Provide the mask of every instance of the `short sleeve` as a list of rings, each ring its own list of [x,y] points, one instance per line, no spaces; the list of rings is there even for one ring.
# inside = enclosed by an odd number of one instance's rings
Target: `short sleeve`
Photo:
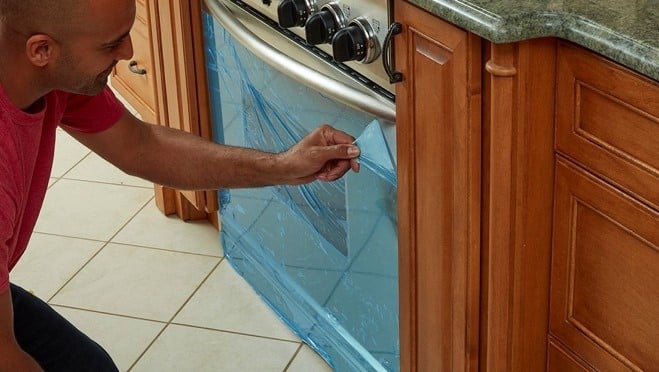
[[[85,133],[96,133],[101,132],[111,127],[120,119],[124,112],[124,107],[108,86],[102,92],[95,96],[88,96],[73,94],[68,94],[65,103],[64,115],[61,120],[61,126],[73,131]]]

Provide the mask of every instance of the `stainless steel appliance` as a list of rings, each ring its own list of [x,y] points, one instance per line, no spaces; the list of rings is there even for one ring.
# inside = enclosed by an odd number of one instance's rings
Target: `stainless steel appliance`
[[[205,42],[215,138],[218,142],[282,152],[322,122],[328,123],[357,137],[365,156],[361,172],[332,183],[316,182],[302,186],[220,191],[222,239],[226,257],[259,294],[303,340],[316,350],[338,371],[395,371],[399,370],[397,239],[395,161],[395,110],[393,89],[385,66],[389,20],[386,0],[206,0]]]

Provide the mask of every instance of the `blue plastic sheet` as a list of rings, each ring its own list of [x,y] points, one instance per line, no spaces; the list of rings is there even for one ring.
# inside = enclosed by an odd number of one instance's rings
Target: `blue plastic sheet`
[[[283,186],[220,191],[221,238],[226,258],[265,301],[297,335],[318,352],[338,371],[399,371],[396,189],[394,152],[395,132],[393,124],[356,111],[303,86],[269,67],[238,44],[209,14],[204,14],[209,89],[212,103],[214,138],[221,143],[251,147],[274,152],[284,151],[321,123],[328,123],[356,137],[362,152],[360,159],[363,169],[358,173],[350,172],[340,180],[331,183],[317,182],[295,187]]]
[[[360,148],[361,152],[359,159],[361,164],[366,167],[379,176],[383,178],[395,187],[396,185],[396,171],[392,155],[381,128],[379,121],[375,120],[369,124],[361,135],[353,142]]]

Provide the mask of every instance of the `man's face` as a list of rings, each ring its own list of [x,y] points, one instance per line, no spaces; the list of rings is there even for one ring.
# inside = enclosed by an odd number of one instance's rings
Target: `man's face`
[[[100,93],[106,85],[111,71],[118,61],[131,58],[133,53],[132,44],[129,32],[133,24],[135,16],[135,0],[95,0],[90,2],[88,18],[79,21],[84,25],[79,29],[84,30],[70,40],[60,43],[62,47],[60,57],[54,67],[54,74],[58,88],[69,92],[87,95],[94,95]]]

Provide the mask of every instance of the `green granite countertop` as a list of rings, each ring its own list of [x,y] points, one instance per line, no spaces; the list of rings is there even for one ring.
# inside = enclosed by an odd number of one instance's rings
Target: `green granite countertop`
[[[547,36],[553,36],[568,40],[601,54],[655,80],[659,80],[659,0],[406,0],[452,23],[495,43],[506,43]]]

